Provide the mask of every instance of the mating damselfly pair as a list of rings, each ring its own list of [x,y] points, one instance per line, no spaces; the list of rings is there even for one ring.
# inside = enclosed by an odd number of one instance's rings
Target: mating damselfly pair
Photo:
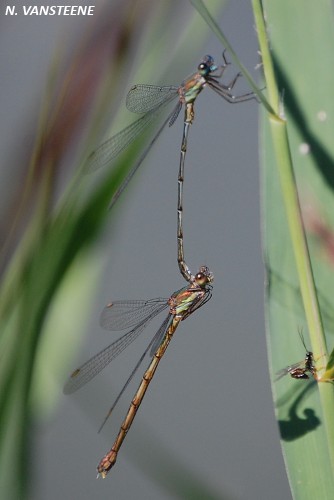
[[[111,207],[113,206],[139,167],[167,124],[173,125],[184,105],[184,121],[181,145],[178,179],[177,224],[177,259],[180,272],[189,285],[175,292],[167,299],[112,301],[103,311],[101,317],[101,326],[109,331],[130,330],[73,372],[64,388],[64,393],[72,393],[84,385],[94,377],[131,343],[135,340],[153,318],[161,312],[168,309],[168,314],[136,365],[103,422],[102,427],[112,412],[146,355],[152,358],[132,401],[114,444],[109,452],[103,457],[98,466],[98,474],[105,477],[116,461],[119,449],[131,425],[161,358],[165,352],[179,323],[207,302],[211,297],[213,275],[206,266],[202,266],[194,276],[185,262],[183,238],[183,194],[184,172],[189,128],[194,120],[194,103],[206,85],[231,104],[253,99],[255,94],[249,93],[237,96],[231,93],[240,75],[239,73],[226,85],[220,81],[228,64],[223,52],[223,65],[218,66],[210,55],[205,56],[198,66],[197,71],[186,79],[180,86],[135,85],[128,93],[126,104],[129,110],[143,115],[139,119],[105,142],[90,155],[84,167],[85,172],[91,172],[110,163],[155,120],[161,111],[172,101],[177,100],[177,104],[168,115],[140,157],[111,200]]]

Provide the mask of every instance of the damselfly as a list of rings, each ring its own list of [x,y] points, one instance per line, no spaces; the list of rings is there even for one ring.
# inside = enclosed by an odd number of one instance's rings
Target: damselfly
[[[153,377],[158,365],[168,346],[179,323],[185,319],[196,310],[205,304],[211,297],[213,276],[207,267],[202,266],[194,277],[193,281],[186,287],[173,293],[169,299],[158,298],[149,300],[115,301],[106,306],[101,315],[101,326],[108,330],[117,331],[131,328],[131,330],[93,357],[72,373],[64,388],[64,393],[68,394],[75,391],[84,385],[99,373],[139,335],[153,318],[165,309],[169,308],[168,314],[136,365],[108,413],[100,428],[100,431],[114,409],[117,403],[139,367],[145,356],[149,353],[152,359],[132,400],[126,416],[122,424],[117,437],[110,451],[102,458],[97,468],[98,473],[104,478],[116,462],[118,452],[130,428],[150,382]]]
[[[126,106],[132,112],[145,115],[106,141],[90,155],[85,165],[85,171],[93,171],[108,164],[138,137],[157,116],[164,107],[177,98],[178,102],[156,133],[152,140],[142,153],[139,159],[112,198],[110,208],[114,205],[119,197],[130,181],[166,125],[172,126],[177,118],[183,105],[185,106],[183,132],[181,146],[178,180],[177,230],[178,252],[178,263],[181,274],[189,283],[193,280],[193,276],[185,262],[184,255],[182,220],[183,211],[182,206],[184,170],[189,128],[194,119],[194,103],[203,88],[207,85],[231,104],[256,98],[253,93],[236,96],[230,93],[240,75],[239,72],[227,86],[220,81],[228,64],[223,52],[223,65],[218,67],[211,55],[206,55],[198,66],[197,71],[182,82],[181,86],[158,86],[141,84],[133,86],[127,95]]]
[[[307,350],[302,332],[301,330],[298,330],[299,335],[306,352],[304,360],[289,366],[279,371],[276,375],[275,381],[279,380],[279,379],[288,374],[293,378],[298,379],[310,379],[309,375],[312,375],[318,381],[317,374],[317,370],[314,363],[314,357],[312,352]]]
[[[255,98],[254,93],[248,93],[238,96],[233,95],[231,91],[241,74],[239,72],[227,86],[220,81],[228,64],[223,52],[223,65],[217,66],[212,56],[206,55],[198,66],[197,71],[182,82],[181,86],[159,86],[143,84],[134,85],[127,94],[126,105],[129,111],[139,114],[143,114],[143,116],[100,145],[88,158],[84,166],[84,171],[90,172],[107,165],[133,142],[153,121],[165,106],[177,98],[177,104],[159,128],[147,147],[145,148],[137,162],[113,197],[109,207],[113,206],[139,167],[166,125],[172,126],[176,120],[184,104],[185,108],[181,153],[181,161],[183,161],[186,153],[189,127],[194,121],[194,102],[203,89],[207,85],[227,101],[231,103],[243,102]]]

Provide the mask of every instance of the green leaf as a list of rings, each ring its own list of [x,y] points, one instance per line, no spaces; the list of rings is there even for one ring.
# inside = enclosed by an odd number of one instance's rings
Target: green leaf
[[[275,373],[286,366],[303,360],[305,351],[298,334],[298,328],[304,327],[305,345],[315,353],[316,365],[321,376],[327,359],[327,343],[333,343],[333,339],[323,333],[321,318],[318,312],[318,298],[312,277],[326,302],[333,294],[332,265],[327,255],[326,239],[313,232],[324,218],[330,229],[334,227],[333,211],[329,208],[333,203],[333,161],[334,157],[332,117],[334,110],[333,94],[334,76],[328,65],[334,44],[333,17],[332,6],[326,1],[314,2],[301,0],[276,2],[269,0],[263,2],[264,16],[259,1],[253,0],[253,4],[262,55],[268,92],[276,117],[261,116],[261,155],[264,234],[264,245],[268,270],[268,282],[266,312],[269,361],[273,382],[273,391],[285,462],[293,496],[297,499],[332,498],[334,487],[334,438],[333,431],[334,393],[332,384],[292,379],[289,375],[275,382]],[[309,232],[305,241],[295,189],[296,185],[302,209],[304,225]],[[299,287],[303,298],[304,310],[301,315]],[[292,294],[288,282],[298,292]],[[264,17],[266,21],[266,30],[262,30]],[[269,39],[270,52],[267,44],[266,35]],[[306,333],[306,325],[309,331],[309,339]],[[277,81],[278,92],[274,89]],[[274,63],[272,72],[271,57]]]

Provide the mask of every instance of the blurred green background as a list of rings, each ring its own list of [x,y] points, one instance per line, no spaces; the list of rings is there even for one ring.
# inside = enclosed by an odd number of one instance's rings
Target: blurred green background
[[[176,263],[176,223],[177,173],[182,124],[181,118],[171,129],[165,131],[113,212],[106,215],[105,225],[95,244],[79,255],[66,276],[49,313],[38,356],[31,401],[35,418],[31,430],[28,475],[32,499],[152,498],[287,499],[290,495],[282,460],[269,383],[263,317],[263,265],[261,259],[258,162],[258,106],[255,101],[230,106],[207,88],[196,102],[196,120],[190,131],[185,187],[185,248],[187,260],[193,272],[202,264],[208,265],[215,275],[213,297],[207,306],[180,326],[121,451],[115,468],[105,481],[95,479],[95,466],[111,445],[137,383],[130,388],[100,436],[96,431],[158,321],[101,376],[72,397],[64,397],[61,389],[70,371],[116,338],[115,334],[101,330],[98,323],[100,311],[111,299],[165,297],[183,285]],[[64,187],[70,183],[75,165],[106,135],[112,120],[114,132],[135,118],[125,111],[125,94],[133,83],[178,84],[196,68],[203,54],[210,54],[219,62],[223,48],[187,1],[96,2],[95,17],[34,17],[1,15],[2,118],[1,126],[1,186],[2,238],[7,234],[20,200],[45,88],[50,88],[44,102],[53,105],[51,89],[62,88],[60,74],[71,90],[56,109],[57,141],[45,150],[60,155],[53,186],[53,198],[62,200]],[[227,3],[213,2],[209,7],[245,65],[257,80],[257,44],[251,5],[239,0]],[[103,177],[103,171],[87,181],[78,194],[83,204],[90,191]],[[235,93],[250,91],[241,79]],[[93,99],[96,84],[100,85],[99,97]],[[66,72],[72,57],[77,65]],[[103,69],[110,58],[109,73]],[[36,184],[43,176],[36,172]],[[83,221],[82,236],[88,228]],[[113,98],[107,103],[108,90]],[[93,123],[93,133],[86,132]],[[236,70],[229,68],[231,78]]]

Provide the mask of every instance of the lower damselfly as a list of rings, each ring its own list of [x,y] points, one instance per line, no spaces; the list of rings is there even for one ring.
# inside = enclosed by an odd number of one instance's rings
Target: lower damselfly
[[[132,328],[117,340],[94,356],[73,372],[64,387],[64,393],[69,394],[74,392],[84,385],[99,373],[119,354],[138,337],[152,319],[168,307],[168,314],[141,357],[120,392],[100,427],[100,431],[107,420],[147,354],[152,358],[139,386],[134,396],[116,439],[110,451],[102,458],[97,467],[98,476],[105,477],[116,462],[119,450],[132,424],[136,414],[160,361],[166,350],[180,322],[202,306],[211,298],[212,290],[213,275],[206,266],[202,266],[189,285],[175,292],[167,299],[159,298],[147,300],[124,300],[112,302],[103,309],[101,316],[100,323],[103,328],[114,331],[119,331]]]

